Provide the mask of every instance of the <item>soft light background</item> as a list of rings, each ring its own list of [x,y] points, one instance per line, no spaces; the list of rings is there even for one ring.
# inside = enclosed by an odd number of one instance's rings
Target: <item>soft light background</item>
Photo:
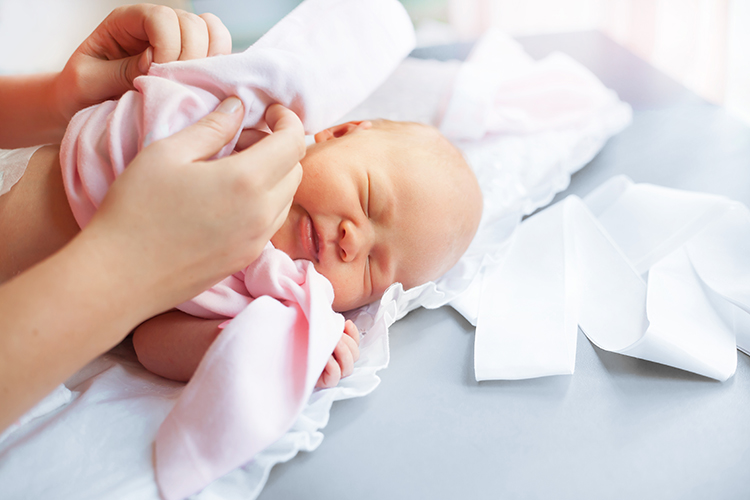
[[[497,27],[513,35],[526,35],[584,30],[600,30],[690,89],[710,101],[724,106],[730,111],[750,123],[750,0],[450,0],[429,2],[424,0],[418,3],[444,3],[444,20],[458,37],[473,38],[491,26]]]
[[[60,70],[74,50],[113,9],[121,5],[136,3],[120,0],[0,0],[0,74],[48,71]],[[176,7],[185,7],[189,3],[184,0],[150,1]]]
[[[720,105],[750,123],[750,0],[403,0],[418,28],[420,41],[422,45],[475,39],[489,27],[497,27],[513,35],[530,35],[585,30],[600,30],[708,100]],[[75,48],[114,7],[131,2],[119,0],[0,0],[0,74],[59,70]],[[232,32],[235,48],[247,47],[287,12],[298,4],[299,0],[164,0],[156,2],[199,12],[211,11],[219,15]]]

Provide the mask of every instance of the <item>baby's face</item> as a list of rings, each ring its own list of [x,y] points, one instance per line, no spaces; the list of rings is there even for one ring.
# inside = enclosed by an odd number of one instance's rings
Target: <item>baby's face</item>
[[[431,156],[415,152],[398,133],[375,126],[370,122],[350,122],[316,134],[316,144],[310,146],[303,161],[303,177],[286,221],[270,241],[294,259],[306,259],[312,261],[316,269],[332,283],[335,295],[333,306],[336,311],[349,310],[378,300],[389,285],[397,281],[409,288],[439,277],[456,262],[467,246],[476,229],[481,211],[481,195],[472,174],[463,189],[453,166],[437,168],[427,159]]]

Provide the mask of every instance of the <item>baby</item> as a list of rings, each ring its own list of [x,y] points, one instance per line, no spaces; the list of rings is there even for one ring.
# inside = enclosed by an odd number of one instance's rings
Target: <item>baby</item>
[[[374,120],[343,123],[319,132],[302,161],[303,177],[286,220],[270,242],[292,258],[312,261],[316,270],[331,282],[334,292],[333,308],[340,313],[377,301],[392,283],[399,282],[407,289],[435,279],[454,265],[469,245],[481,218],[482,198],[476,178],[458,150],[434,128],[417,123]],[[178,311],[172,311],[142,324],[135,332],[133,342],[140,361],[149,370],[170,379],[185,381],[191,377],[208,347],[218,334],[221,321],[196,318]],[[341,377],[349,375],[358,355],[359,332],[351,321],[347,321],[344,333],[318,382],[319,387],[335,386]]]
[[[331,282],[334,292],[333,308],[338,312],[347,311],[378,300],[388,286],[397,281],[410,288],[439,277],[456,263],[473,237],[481,217],[482,198],[476,179],[461,155],[436,129],[422,124],[377,120],[342,123],[318,133],[302,161],[304,175],[284,224],[270,241],[293,259],[310,259],[317,271]],[[23,177],[0,201],[0,283],[59,249],[79,231],[63,190],[57,146],[47,146],[34,153]],[[207,349],[219,333],[222,320],[199,319],[178,311],[171,311],[139,325],[132,338],[139,360],[152,372],[178,381],[189,380]],[[329,388],[350,373],[358,355],[359,332],[350,320],[317,385]]]

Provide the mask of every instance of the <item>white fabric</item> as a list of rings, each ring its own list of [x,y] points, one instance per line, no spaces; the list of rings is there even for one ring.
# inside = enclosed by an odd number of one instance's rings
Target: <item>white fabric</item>
[[[514,379],[574,373],[577,326],[601,349],[680,368],[722,381],[734,375],[737,361],[736,348],[749,349],[747,332],[740,327],[750,320],[750,212],[745,206],[722,197],[674,190],[645,184],[636,185],[621,176],[603,185],[591,194],[591,210],[574,195],[528,219],[519,228],[509,246],[504,262],[485,275],[475,342],[475,375],[478,380],[505,378]]]
[[[480,179],[485,202],[480,230],[469,250],[456,267],[438,281],[405,291],[398,283],[389,288],[379,302],[349,314],[364,333],[360,346],[361,356],[352,375],[331,389],[314,392],[298,420],[286,435],[255,457],[254,461],[212,483],[194,498],[231,500],[256,498],[274,464],[291,459],[299,450],[312,451],[320,444],[332,401],[369,394],[380,382],[376,372],[389,364],[388,329],[393,322],[419,306],[434,308],[450,303],[469,318],[475,317],[483,272],[503,255],[504,243],[524,215],[549,202],[555,193],[567,187],[570,174],[585,165],[610,137],[629,123],[631,109],[572,59],[559,55],[538,63],[533,63],[513,40],[494,34],[481,42],[467,64],[407,59],[381,88],[343,120],[380,117],[442,125],[445,133],[463,128],[441,119],[451,109],[454,121],[477,115],[476,104],[463,100],[468,94],[455,86],[477,84],[461,73],[468,72],[476,78],[496,78],[496,68],[513,65],[513,78],[538,77],[537,65],[556,71],[571,71],[586,88],[592,106],[587,119],[550,124],[541,132],[509,133],[491,129],[501,123],[496,114],[487,118],[487,136],[480,140],[451,138],[461,148]],[[127,344],[95,361],[65,384],[79,396],[59,412],[38,419],[12,433],[0,446],[0,483],[9,498],[99,498],[144,499],[159,498],[153,475],[151,445],[159,425],[171,408],[182,386],[147,373],[136,362]],[[466,117],[454,112],[465,107]]]
[[[477,234],[466,253],[450,271],[437,280],[412,289],[391,306],[398,310],[397,318],[418,307],[436,308],[449,304],[476,326],[482,276],[502,258],[509,238],[524,216],[549,203],[556,193],[566,189],[572,174],[589,162],[603,146],[607,139],[627,126],[632,116],[631,109],[584,67],[565,54],[555,53],[538,62],[533,61],[514,40],[496,31],[490,31],[476,44],[465,64],[407,59],[382,88],[392,92],[399,88],[398,106],[380,103],[390,99],[378,90],[344,120],[378,116],[390,119],[419,121],[439,125],[442,132],[458,146],[477,175],[484,199],[483,215]],[[535,97],[547,97],[552,95],[560,99],[578,99],[583,106],[551,110],[546,120],[533,116],[536,106],[526,107],[527,102]],[[381,301],[361,309],[360,315],[376,315],[379,308],[388,302]]]
[[[8,192],[18,182],[25,172],[28,164],[32,156],[42,145],[38,146],[8,150],[0,149],[0,196]]]
[[[23,415],[0,434],[0,442],[10,435],[16,430],[37,418],[43,416],[72,401],[73,397],[73,393],[62,383],[30,410]]]

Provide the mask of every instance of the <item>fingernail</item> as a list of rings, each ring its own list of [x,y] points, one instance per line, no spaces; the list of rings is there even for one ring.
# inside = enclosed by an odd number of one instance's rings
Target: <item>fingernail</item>
[[[241,101],[236,97],[230,97],[222,102],[217,109],[217,111],[227,114],[233,114],[241,105]]]

